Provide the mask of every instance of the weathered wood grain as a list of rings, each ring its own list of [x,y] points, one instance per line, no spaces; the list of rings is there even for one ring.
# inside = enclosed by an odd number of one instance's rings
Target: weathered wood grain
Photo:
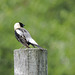
[[[24,49],[20,49],[22,50],[18,49],[14,50],[14,75],[47,75],[47,50],[43,49],[45,50],[41,50],[38,48],[28,48]]]

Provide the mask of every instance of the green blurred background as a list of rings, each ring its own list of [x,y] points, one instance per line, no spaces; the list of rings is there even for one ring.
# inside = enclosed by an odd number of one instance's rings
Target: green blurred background
[[[14,75],[14,66],[13,53],[14,49],[17,49],[21,47],[22,45],[15,39],[13,25],[14,27],[14,23],[19,22],[21,22],[25,24],[26,25],[25,28],[29,31],[31,35],[41,47],[46,48],[48,51],[48,75],[75,75],[75,0],[0,0],[0,75]]]

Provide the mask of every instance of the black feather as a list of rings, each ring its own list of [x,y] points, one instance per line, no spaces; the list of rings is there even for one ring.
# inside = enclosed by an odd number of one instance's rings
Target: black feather
[[[20,42],[25,46],[29,48],[29,46],[28,46],[26,38],[21,36],[15,31],[15,35],[16,39]]]
[[[42,50],[44,49],[38,45],[33,45],[35,46]]]

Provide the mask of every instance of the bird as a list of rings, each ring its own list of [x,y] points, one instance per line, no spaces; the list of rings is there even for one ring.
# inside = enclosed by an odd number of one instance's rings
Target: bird
[[[22,24],[24,23],[18,22],[14,24],[14,30],[16,39],[24,46],[28,48],[30,48],[29,45],[32,45],[34,48],[37,47],[40,49],[44,49],[43,48],[39,46],[31,36],[29,32],[23,27],[26,25]]]

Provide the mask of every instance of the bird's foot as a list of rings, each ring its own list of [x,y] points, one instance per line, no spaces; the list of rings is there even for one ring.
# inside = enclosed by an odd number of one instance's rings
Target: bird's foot
[[[24,48],[26,46],[22,46],[20,49],[20,50]]]

